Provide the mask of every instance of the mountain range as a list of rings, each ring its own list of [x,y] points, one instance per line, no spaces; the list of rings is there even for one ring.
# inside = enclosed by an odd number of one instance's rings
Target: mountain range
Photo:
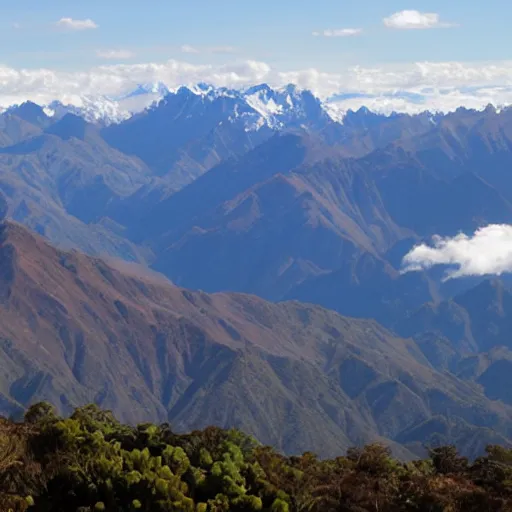
[[[316,306],[290,302],[273,304],[250,295],[227,293],[213,295],[181,289],[138,265],[105,262],[79,253],[59,251],[18,224],[4,223],[1,229],[0,260],[0,362],[2,369],[0,409],[13,414],[37,400],[49,400],[66,412],[79,403],[95,402],[112,410],[126,421],[170,421],[177,430],[188,430],[212,424],[243,428],[265,443],[269,443],[291,454],[310,449],[324,455],[376,439],[389,443],[403,458],[421,453],[423,441],[456,442],[465,453],[476,454],[489,442],[508,443],[511,436],[512,406],[489,399],[475,382],[435,370],[414,341],[398,338],[372,320],[349,319]]]
[[[509,443],[512,396],[508,390],[512,348],[508,339],[512,302],[509,279],[484,276],[444,281],[442,268],[403,273],[402,260],[412,247],[436,235],[452,237],[491,224],[512,224],[512,109],[460,110],[447,114],[379,115],[364,108],[339,114],[309,91],[290,86],[278,90],[263,84],[240,91],[204,85],[169,90],[161,85],[142,87],[122,100],[156,101],[138,113],[107,117],[55,104],[47,107],[25,102],[0,114],[0,186],[9,223],[4,226],[1,271],[4,281],[4,366],[12,369],[0,387],[4,411],[13,412],[42,397],[58,403],[66,410],[91,399],[114,410],[121,419],[134,422],[147,417],[186,429],[208,425],[237,426],[290,453],[311,447],[325,455],[370,439],[385,439],[406,457],[419,453],[423,442],[458,442],[467,454],[477,454],[486,442]],[[45,237],[50,244],[22,229],[21,224]]]

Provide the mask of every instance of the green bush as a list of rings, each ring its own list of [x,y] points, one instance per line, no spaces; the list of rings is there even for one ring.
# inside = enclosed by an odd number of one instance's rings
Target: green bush
[[[387,448],[377,444],[350,450],[345,457],[322,461],[309,452],[299,457],[286,457],[267,447],[260,446],[251,438],[239,432],[212,427],[184,435],[175,435],[168,425],[145,424],[134,427],[120,424],[111,413],[94,406],[79,407],[69,418],[58,417],[50,405],[43,403],[29,408],[22,424],[0,418],[0,511],[24,512],[29,509],[35,512],[230,512],[260,511],[264,512],[405,511],[491,511],[512,510],[512,449],[496,446],[488,447],[486,455],[472,462],[459,455],[454,447],[441,447],[431,450],[429,458],[405,464],[393,458]]]

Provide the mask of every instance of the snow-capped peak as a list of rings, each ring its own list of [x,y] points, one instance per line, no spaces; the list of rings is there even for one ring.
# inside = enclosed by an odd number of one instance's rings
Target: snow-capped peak
[[[153,83],[139,84],[135,89],[115,99],[122,100],[139,96],[148,95],[157,95],[161,98],[170,92],[169,88],[162,82],[155,82]]]
[[[201,83],[184,85],[181,86],[174,91],[175,94],[191,94],[205,98],[212,99],[222,96],[229,96],[232,91],[226,88],[218,87],[213,86],[213,85],[202,82]]]
[[[301,126],[304,124],[322,122],[331,117],[330,112],[322,102],[308,90],[302,89],[292,84],[279,88],[272,88],[266,83],[246,89],[242,94],[244,100],[265,119],[267,125],[275,129],[279,129],[285,126]]]
[[[335,122],[342,124],[345,117],[348,111],[335,103],[324,102],[323,107],[327,115]]]
[[[138,85],[135,89],[124,94],[114,97],[100,95],[96,96],[75,96],[67,97],[60,101],[55,101],[45,106],[45,113],[50,116],[60,118],[69,113],[82,117],[89,122],[95,123],[99,123],[107,125],[115,123],[119,123],[129,118],[133,115],[144,110],[154,103],[158,101],[171,92],[163,82],[156,82],[154,83],[142,84]]]
[[[209,84],[202,82],[196,84],[189,87],[189,89],[197,95],[204,96],[209,94],[210,93],[215,90],[215,87],[210,84]]]
[[[107,97],[103,96],[92,97],[90,96],[83,96],[79,97],[75,97],[63,102],[59,101],[54,101],[45,107],[45,113],[52,117],[60,118],[70,113],[82,117],[88,122],[106,124],[118,123],[131,117],[131,113],[121,107],[120,103]]]
[[[226,120],[232,123],[242,123],[246,131],[257,131],[264,127],[277,130],[287,127],[291,128],[316,125],[328,122],[331,117],[329,111],[323,106],[322,102],[309,91],[300,88],[292,84],[279,88],[273,88],[269,85],[264,83],[246,88],[234,89],[223,87],[215,87],[208,84],[201,83],[199,84],[182,86],[165,97],[165,105],[173,97],[201,97],[203,101],[190,108],[199,109],[208,108],[206,104],[214,104],[218,101],[230,100],[225,106],[227,116]],[[187,109],[187,117],[195,115]],[[155,104],[152,109],[159,108]]]
[[[245,95],[250,95],[262,93],[268,94],[272,92],[273,90],[268,84],[264,83],[256,85],[255,85],[248,88],[243,91]]]
[[[156,109],[166,104],[166,99],[185,97],[197,97],[203,99],[192,107],[197,112],[211,104],[218,108],[218,101],[228,101],[221,109],[226,112],[226,120],[232,123],[242,123],[246,131],[254,131],[265,127],[275,130],[292,127],[322,123],[330,118],[336,121],[340,121],[340,114],[332,107],[323,103],[309,91],[290,84],[283,87],[274,88],[265,83],[245,88],[232,89],[224,87],[218,87],[205,83],[186,85],[171,90],[163,81],[138,85],[133,89],[117,96],[68,96],[44,106],[46,114],[58,118],[70,113],[80,116],[90,122],[105,124],[119,123],[138,113],[148,109]],[[187,116],[196,115],[188,109]]]
[[[250,90],[246,91],[243,97],[247,104],[259,114],[267,125],[271,128],[279,128],[282,124],[279,117],[284,111],[283,105],[277,104],[274,98],[274,92],[265,83],[264,86],[252,88]]]

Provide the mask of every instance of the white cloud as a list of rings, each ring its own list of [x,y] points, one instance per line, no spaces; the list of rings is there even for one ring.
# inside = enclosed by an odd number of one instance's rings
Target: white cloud
[[[186,44],[181,46],[181,51],[182,53],[197,54],[201,52],[196,48],[190,45]]]
[[[135,57],[135,53],[129,50],[117,49],[112,49],[110,50],[99,50],[96,52],[97,56],[103,59],[118,60],[126,60]]]
[[[451,23],[442,22],[438,13],[425,13],[414,10],[403,10],[383,19],[384,26],[394,29],[420,29],[443,28],[447,28],[455,25]]]
[[[207,47],[204,49],[206,53],[215,54],[232,54],[237,52],[236,48],[232,46],[210,46],[212,47]]]
[[[186,44],[180,47],[181,53],[196,54],[204,53],[211,54],[230,54],[236,52],[236,48],[229,46],[217,46],[197,47]]]
[[[60,19],[60,20],[56,22],[56,26],[66,29],[76,31],[88,30],[100,28],[92,19],[84,19],[80,20],[67,17],[65,17]]]
[[[479,229],[471,236],[460,234],[452,238],[434,237],[432,246],[422,244],[412,249],[405,257],[403,261],[404,272],[425,270],[437,265],[447,265],[454,267],[447,271],[446,279],[458,278],[468,276],[499,275],[512,272],[512,225],[489,225]]]
[[[326,29],[322,31],[316,31],[311,34],[317,37],[319,36],[330,37],[348,37],[360,35],[362,33],[362,29],[358,28],[345,28],[341,29]]]

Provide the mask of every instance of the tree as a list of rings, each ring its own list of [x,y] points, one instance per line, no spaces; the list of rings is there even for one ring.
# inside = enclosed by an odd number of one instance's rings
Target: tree
[[[47,402],[41,402],[31,406],[25,414],[24,418],[27,423],[34,424],[45,422],[52,421],[56,418],[56,413],[55,409],[52,405]]]

